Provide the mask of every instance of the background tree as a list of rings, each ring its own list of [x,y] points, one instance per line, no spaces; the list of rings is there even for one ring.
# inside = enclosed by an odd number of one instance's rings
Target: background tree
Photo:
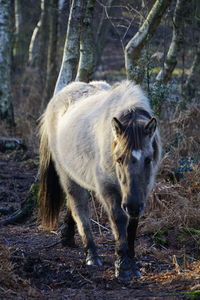
[[[52,97],[57,77],[58,73],[57,72],[57,56],[58,36],[58,11],[59,5],[58,7],[59,1],[57,0],[50,0],[49,5],[49,40],[48,47],[47,62],[46,79],[45,90],[45,94],[43,97],[44,107],[48,102],[51,97]],[[42,104],[41,106],[42,110],[44,108]]]
[[[68,23],[67,33],[65,43],[62,62],[59,74],[54,92],[54,94],[58,92],[60,90],[66,85],[70,82],[75,79],[76,75],[78,62],[79,58],[79,46],[80,38],[81,24],[83,16],[83,1],[81,0],[73,0],[71,5]]]
[[[21,0],[15,0],[14,3],[14,7],[15,25],[15,38],[13,50],[14,63],[15,67],[20,68],[23,66],[25,57],[23,49],[24,45],[22,44],[24,43],[23,36],[23,21],[22,8],[22,4]]]
[[[78,68],[76,78],[76,80],[81,81],[88,82],[92,78],[92,74],[94,71],[95,66],[96,62],[96,55],[95,42],[93,32],[93,16],[94,12],[95,0],[88,0],[87,3],[82,23],[83,24],[80,37],[80,55]]]
[[[168,7],[171,1],[172,0],[156,0],[152,8],[147,16],[144,21],[142,25],[134,36],[128,43],[125,49],[125,62],[127,73],[127,77],[131,80],[135,80],[136,82],[140,82],[141,80],[140,76],[141,72],[138,72],[138,66],[137,62],[141,55],[141,52],[148,38],[152,36],[157,28],[165,11]]]
[[[12,33],[11,24],[11,0],[0,0],[0,57],[0,119],[5,119],[9,125],[14,125],[14,118],[12,101],[11,84],[11,46],[12,36],[11,31]]]
[[[49,1],[47,0],[41,0],[41,11],[40,18],[33,32],[29,48],[29,53],[28,64],[33,68],[35,68],[40,78],[40,79],[41,84],[44,88],[46,79],[47,59],[48,56],[47,56],[49,37],[48,19],[49,13],[48,15]]]
[[[186,16],[186,13],[188,13],[188,1],[184,0],[177,0],[173,18],[173,29],[172,38],[165,62],[163,67],[159,73],[156,78],[159,81],[166,82],[170,80],[172,75],[173,70],[174,70],[177,63],[177,57],[181,48],[183,44],[184,35],[183,28],[184,20]]]

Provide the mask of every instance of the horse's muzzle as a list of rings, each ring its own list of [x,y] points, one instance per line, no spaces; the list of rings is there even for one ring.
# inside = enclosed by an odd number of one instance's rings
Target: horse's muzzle
[[[144,210],[145,205],[143,204],[145,203],[137,204],[138,205],[126,202],[123,202],[122,204],[122,208],[127,215],[131,218],[137,218],[141,215]]]

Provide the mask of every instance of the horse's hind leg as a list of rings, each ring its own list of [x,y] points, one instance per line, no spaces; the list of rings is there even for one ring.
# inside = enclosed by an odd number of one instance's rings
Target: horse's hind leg
[[[89,214],[89,195],[88,191],[81,187],[69,178],[68,177],[65,187],[66,188],[68,205],[70,208],[72,215],[73,219],[76,221],[79,233],[81,235],[86,255],[86,264],[89,265],[98,265],[98,266],[102,265],[101,261],[97,253],[96,247],[94,243],[91,231],[90,221]]]
[[[75,226],[76,224],[73,218],[70,208],[67,208],[67,212],[64,218],[64,224],[62,225],[61,234],[61,241],[63,246],[75,247],[75,241],[74,237],[75,233]]]

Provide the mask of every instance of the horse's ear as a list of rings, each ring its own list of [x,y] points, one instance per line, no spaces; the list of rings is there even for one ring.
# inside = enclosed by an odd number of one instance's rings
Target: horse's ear
[[[115,117],[113,118],[111,124],[112,122],[112,127],[113,133],[116,138],[120,136],[123,132],[123,126],[120,121],[116,118]]]
[[[152,137],[156,129],[157,125],[157,120],[153,117],[145,126],[145,131],[146,135],[150,135],[148,136]]]

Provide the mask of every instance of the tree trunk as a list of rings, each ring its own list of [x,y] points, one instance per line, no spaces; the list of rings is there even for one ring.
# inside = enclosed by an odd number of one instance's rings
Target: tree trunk
[[[177,0],[173,18],[173,28],[172,39],[167,55],[166,60],[163,67],[159,73],[156,78],[156,80],[164,82],[168,82],[171,79],[172,73],[177,63],[177,54],[178,56],[180,50],[183,43],[183,31],[184,15],[185,7],[188,1],[186,0]]]
[[[199,84],[200,74],[200,40],[197,47],[196,53],[194,56],[194,60],[193,60],[189,75],[185,84],[184,89],[185,93],[187,98],[191,100],[192,99],[195,97],[195,93],[197,89]]]
[[[147,17],[138,31],[132,39],[130,40],[125,49],[125,63],[127,74],[128,79],[131,80],[135,80],[136,82],[140,82],[141,80],[138,70],[137,65],[138,60],[141,54],[141,52],[148,38],[152,36],[157,28],[160,22],[162,17],[165,12],[171,1],[172,0],[156,0],[156,1],[152,8]]]
[[[46,106],[46,105],[50,99],[52,97],[57,77],[57,40],[58,20],[58,0],[50,0],[49,19],[49,41],[48,50],[47,65],[46,80],[45,91],[45,95],[43,98],[44,103],[40,106]]]
[[[70,82],[74,80],[76,76],[77,67],[79,58],[79,48],[80,36],[81,26],[83,14],[83,0],[73,0],[72,3],[69,16],[67,32],[65,44],[64,49],[63,58],[59,74],[54,92],[54,94],[55,94]]]
[[[45,84],[46,74],[47,62],[48,40],[49,40],[48,25],[48,14],[49,0],[41,0],[41,13],[40,18],[33,32],[29,48],[29,60],[28,58],[29,65],[37,69],[40,75],[41,79],[41,83],[44,88]]]
[[[14,67],[17,69],[22,69],[23,66],[25,61],[24,42],[23,36],[24,32],[23,34],[22,9],[22,5],[21,0],[16,0],[14,1],[15,17],[15,39],[13,51],[14,61]]]
[[[76,80],[79,81],[89,82],[89,80],[90,80],[96,64],[96,51],[93,33],[92,26],[94,8],[96,0],[88,0],[85,15],[83,19],[83,25],[80,40],[80,56]]]
[[[11,22],[10,18],[11,14],[11,0],[0,0],[0,119],[5,119],[9,125],[14,126],[14,118],[12,102],[11,89],[11,37],[12,39],[11,32]]]

